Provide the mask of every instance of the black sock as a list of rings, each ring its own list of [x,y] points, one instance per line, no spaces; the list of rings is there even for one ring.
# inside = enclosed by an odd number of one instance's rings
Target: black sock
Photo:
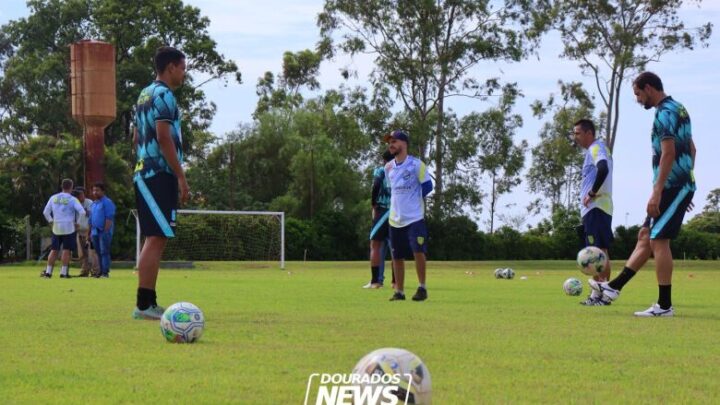
[[[672,305],[671,300],[671,285],[659,285],[659,293],[658,304],[661,309],[665,310],[669,309]]]
[[[391,268],[392,276],[392,284],[395,284],[396,282],[395,274],[394,272],[394,268]]]
[[[145,310],[151,306],[156,305],[156,294],[155,290],[143,288],[138,288],[137,293],[137,307],[141,310]]]
[[[608,283],[610,287],[617,290],[621,290],[627,282],[629,282],[635,275],[637,272],[627,267],[625,267],[619,275],[614,279]]]
[[[379,271],[379,266],[371,266],[371,283],[378,283]]]

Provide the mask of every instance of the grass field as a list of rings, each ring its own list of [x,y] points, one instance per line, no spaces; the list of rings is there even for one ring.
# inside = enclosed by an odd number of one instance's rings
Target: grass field
[[[192,270],[163,270],[159,279],[158,302],[166,306],[178,301],[190,301],[205,311],[206,331],[199,343],[188,345],[166,343],[156,322],[131,320],[137,281],[131,270],[114,270],[110,279],[59,279],[58,270],[51,280],[38,278],[41,266],[0,266],[0,403],[103,403],[302,404],[310,373],[347,373],[364,354],[381,347],[403,347],[421,356],[432,374],[433,404],[528,403],[713,403],[720,397],[720,315],[717,302],[720,292],[719,262],[677,262],[673,288],[676,318],[636,319],[631,313],[646,309],[657,297],[653,267],[646,268],[627,286],[619,300],[609,307],[581,307],[578,298],[563,295],[562,282],[572,276],[584,279],[571,261],[547,262],[429,262],[428,278],[429,301],[418,303],[409,298],[417,284],[413,269],[409,274],[408,302],[389,302],[391,289],[361,290],[370,275],[365,262],[289,263],[285,272],[276,268],[249,268],[237,263],[205,263]],[[515,280],[495,280],[492,271],[498,266],[515,268]],[[622,263],[614,263],[616,273]]]

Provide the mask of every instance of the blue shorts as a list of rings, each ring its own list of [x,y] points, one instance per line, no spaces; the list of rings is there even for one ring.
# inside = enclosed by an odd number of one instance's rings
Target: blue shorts
[[[57,251],[61,250],[61,245],[63,250],[76,250],[77,245],[76,244],[76,231],[71,234],[63,235],[57,235],[53,234],[51,242],[51,249]]]
[[[694,192],[687,188],[670,188],[662,191],[659,207],[660,215],[657,219],[648,217],[642,226],[650,228],[650,239],[675,239],[679,234],[686,211],[688,206],[692,200]]]
[[[390,237],[392,258],[397,260],[404,259],[409,259],[413,258],[413,253],[423,253],[427,254],[427,228],[424,220],[420,220],[402,228],[396,228],[390,225]]]
[[[602,249],[608,249],[613,241],[612,220],[612,216],[598,208],[593,208],[583,216],[582,221],[584,229],[585,241],[585,246],[595,246]]]

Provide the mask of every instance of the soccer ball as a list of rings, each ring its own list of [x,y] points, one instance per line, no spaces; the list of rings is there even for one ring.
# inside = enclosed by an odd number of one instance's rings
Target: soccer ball
[[[503,268],[496,268],[494,274],[495,278],[498,279],[503,278],[503,274],[502,274],[505,269]]]
[[[502,273],[502,278],[509,279],[513,279],[515,275],[515,273],[513,269],[511,268],[505,268]]]
[[[399,388],[395,393],[400,402],[404,404],[407,397],[407,404],[426,405],[431,403],[431,377],[428,369],[419,357],[407,350],[396,348],[382,348],[369,353],[360,360],[353,369],[352,374],[359,375],[397,375],[400,381]],[[410,378],[410,385],[408,390],[408,383]],[[406,374],[412,375],[409,379]]]
[[[588,246],[579,251],[577,257],[577,262],[582,272],[587,275],[591,276],[595,276],[603,272],[607,265],[607,255],[600,249],[593,246]]]
[[[573,296],[579,296],[582,292],[583,286],[581,281],[575,278],[570,278],[565,281],[563,285],[563,289],[566,295]]]
[[[187,302],[179,302],[166,309],[161,318],[160,323],[160,328],[163,335],[168,341],[176,343],[192,343],[198,340],[202,335],[204,328],[204,316],[201,310],[196,306]]]

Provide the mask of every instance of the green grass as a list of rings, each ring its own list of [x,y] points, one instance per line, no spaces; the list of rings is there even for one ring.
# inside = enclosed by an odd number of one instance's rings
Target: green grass
[[[431,372],[434,404],[519,403],[711,403],[720,395],[717,372],[720,361],[720,314],[716,300],[720,295],[719,262],[677,262],[673,288],[676,318],[636,319],[631,314],[657,300],[653,267],[643,269],[611,307],[587,307],[578,306],[579,297],[564,296],[561,285],[568,276],[584,279],[571,261],[494,263],[430,262],[428,275],[430,299],[426,302],[388,302],[391,290],[362,290],[370,274],[365,263],[289,263],[285,272],[275,268],[251,268],[235,263],[200,264],[195,270],[163,270],[159,279],[159,303],[166,305],[182,300],[197,304],[206,315],[206,332],[198,343],[190,345],[166,344],[156,322],[131,320],[137,281],[131,270],[115,270],[110,279],[58,279],[39,279],[40,266],[0,266],[0,403],[181,403],[302,404],[309,374],[317,372],[349,372],[362,355],[381,347],[403,347],[421,356]],[[492,270],[500,265],[516,269],[515,280],[494,280]],[[412,263],[408,263],[409,296],[416,285]],[[622,263],[614,263],[616,273]]]

